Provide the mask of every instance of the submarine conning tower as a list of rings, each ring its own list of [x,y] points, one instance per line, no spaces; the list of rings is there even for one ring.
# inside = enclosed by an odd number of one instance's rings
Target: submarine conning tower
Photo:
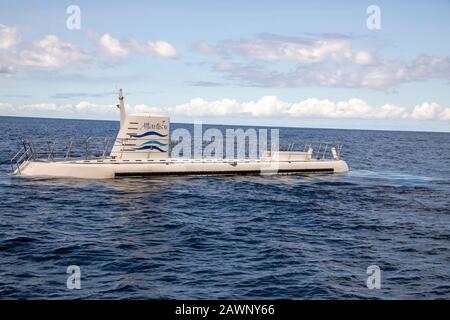
[[[159,159],[168,158],[169,152],[170,117],[166,116],[148,113],[142,113],[126,115],[124,100],[122,89],[119,89],[119,103],[117,106],[120,112],[120,128],[111,152],[111,158],[120,160],[155,159]]]

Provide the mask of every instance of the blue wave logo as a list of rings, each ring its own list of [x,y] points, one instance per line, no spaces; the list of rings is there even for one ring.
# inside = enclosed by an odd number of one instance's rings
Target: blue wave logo
[[[132,134],[131,137],[138,138],[147,137],[145,136],[155,135],[161,137],[166,137],[168,136],[155,131],[150,131],[140,134]]]
[[[147,141],[141,144],[141,146],[151,144],[156,144],[160,146],[168,146],[168,143],[163,143],[159,141],[155,140],[151,140]]]
[[[164,153],[168,151],[164,150],[163,150],[160,148],[159,147],[150,145],[151,146],[144,146],[134,149],[137,150],[156,150],[160,152],[163,152]]]

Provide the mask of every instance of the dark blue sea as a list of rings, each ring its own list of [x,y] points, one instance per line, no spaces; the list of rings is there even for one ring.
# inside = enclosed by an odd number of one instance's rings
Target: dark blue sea
[[[67,179],[28,179],[9,176],[10,166],[6,163],[18,147],[17,137],[81,136],[115,136],[119,122],[0,117],[0,130],[4,137],[0,141],[0,184],[0,299],[320,299],[379,299],[450,298],[450,133],[437,133],[280,128],[280,141],[344,141],[343,157],[349,164],[350,172],[344,175],[264,176],[197,176],[132,178],[98,181]],[[69,290],[66,286],[68,265],[78,265],[81,270],[81,290]],[[381,270],[381,289],[368,290],[366,268],[376,264]],[[174,124],[176,128],[190,125]]]

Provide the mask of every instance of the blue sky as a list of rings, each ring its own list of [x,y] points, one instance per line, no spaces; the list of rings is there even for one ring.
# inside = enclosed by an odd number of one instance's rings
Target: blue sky
[[[175,122],[190,122],[201,120],[207,123],[227,124],[405,130],[450,131],[450,41],[450,1],[317,1],[311,2],[291,1],[22,1],[8,2],[1,0],[0,23],[0,115],[9,115],[101,119],[117,119],[115,88],[124,87],[129,112],[168,113]],[[77,5],[81,11],[81,29],[71,30],[66,27],[68,5]],[[365,25],[369,15],[366,10],[369,5],[378,5],[381,15],[381,29],[371,30]]]

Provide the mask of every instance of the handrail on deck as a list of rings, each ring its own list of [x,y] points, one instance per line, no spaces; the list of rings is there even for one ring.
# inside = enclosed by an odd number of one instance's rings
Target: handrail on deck
[[[320,142],[312,141],[310,142],[290,142],[286,144],[280,146],[280,151],[299,152],[308,152],[308,150],[311,150],[311,158],[319,160],[331,158],[336,159],[340,159],[343,145],[341,142]]]
[[[23,163],[29,160],[39,160],[54,161],[59,158],[65,161],[70,161],[73,157],[80,158],[87,160],[91,159],[106,158],[111,145],[119,141],[122,145],[126,144],[128,139],[120,139],[118,140],[114,137],[95,137],[89,136],[84,139],[76,139],[72,137],[67,138],[37,139],[27,139],[21,138],[21,148],[10,160],[13,172],[17,170],[20,174],[20,168]],[[331,158],[336,160],[340,159],[342,152],[343,144],[339,142],[334,143],[326,142],[289,142],[286,147],[285,143],[279,146],[279,151],[300,152],[306,152],[310,153],[310,159],[322,160]],[[60,151],[55,147],[64,140],[66,146]],[[92,151],[94,148],[98,151],[95,155]],[[146,139],[133,138],[133,141]],[[168,148],[171,148],[171,143]]]

